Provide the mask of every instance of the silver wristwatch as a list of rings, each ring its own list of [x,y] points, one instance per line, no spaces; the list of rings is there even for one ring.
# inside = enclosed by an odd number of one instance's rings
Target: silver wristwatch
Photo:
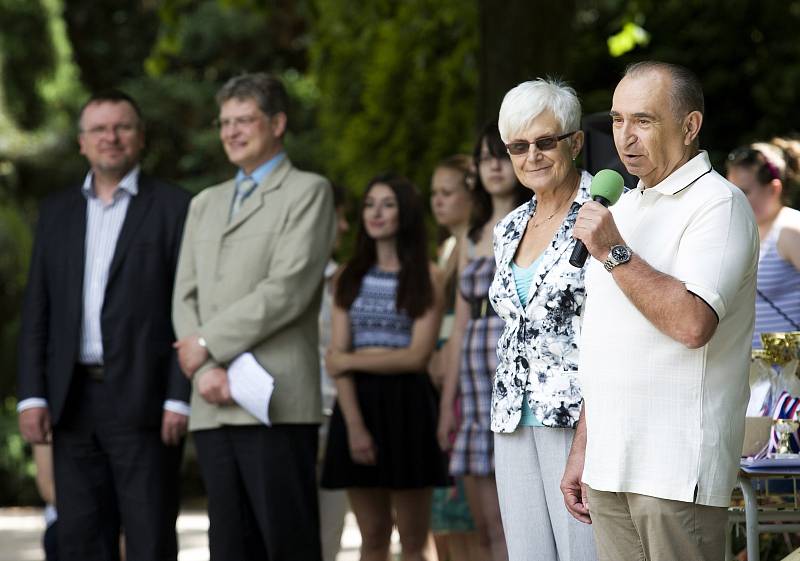
[[[629,262],[633,254],[632,248],[624,245],[616,245],[612,247],[604,264],[605,269],[610,272],[614,268],[619,265]]]

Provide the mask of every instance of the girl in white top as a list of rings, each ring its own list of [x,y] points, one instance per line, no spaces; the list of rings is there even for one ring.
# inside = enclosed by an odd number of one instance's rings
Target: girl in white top
[[[756,317],[752,344],[754,348],[761,348],[760,333],[773,332],[800,331],[800,212],[786,205],[789,201],[788,188],[796,177],[799,168],[800,142],[776,138],[769,143],[758,143],[738,148],[728,156],[728,179],[743,191],[752,207],[758,224],[761,243],[757,284]]]

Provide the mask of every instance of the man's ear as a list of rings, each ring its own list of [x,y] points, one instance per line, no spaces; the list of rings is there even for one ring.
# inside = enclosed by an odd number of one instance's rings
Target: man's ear
[[[287,115],[283,112],[278,112],[270,117],[272,132],[273,130],[273,135],[277,138],[281,137],[285,134],[287,126]]]
[[[695,142],[702,126],[703,116],[699,111],[692,111],[685,117],[683,125],[684,144],[688,146]]]

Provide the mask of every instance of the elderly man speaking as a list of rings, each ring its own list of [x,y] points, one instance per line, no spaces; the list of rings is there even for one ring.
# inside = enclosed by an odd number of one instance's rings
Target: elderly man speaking
[[[644,559],[651,561],[699,560],[718,561],[723,558],[727,509],[737,473],[748,393],[748,374],[758,252],[758,232],[745,195],[711,168],[707,153],[697,148],[704,108],[702,89],[696,77],[684,67],[658,62],[643,62],[630,66],[614,92],[611,114],[615,145],[627,170],[640,179],[637,188],[625,194],[611,210],[593,202],[585,203],[574,228],[574,235],[585,243],[592,257],[585,276],[587,296],[580,346],[580,375],[585,403],[562,484],[568,510],[579,519],[593,523],[599,559],[610,561]]]

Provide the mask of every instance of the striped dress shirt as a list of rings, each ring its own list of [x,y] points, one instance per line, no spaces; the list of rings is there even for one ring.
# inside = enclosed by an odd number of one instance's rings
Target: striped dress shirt
[[[140,170],[138,166],[122,178],[110,204],[105,203],[96,195],[93,185],[93,172],[88,173],[81,190],[87,200],[83,297],[83,309],[80,342],[79,362],[83,364],[103,364],[103,351],[101,325],[101,315],[108,278],[110,266],[131,199],[138,194],[138,178]]]

